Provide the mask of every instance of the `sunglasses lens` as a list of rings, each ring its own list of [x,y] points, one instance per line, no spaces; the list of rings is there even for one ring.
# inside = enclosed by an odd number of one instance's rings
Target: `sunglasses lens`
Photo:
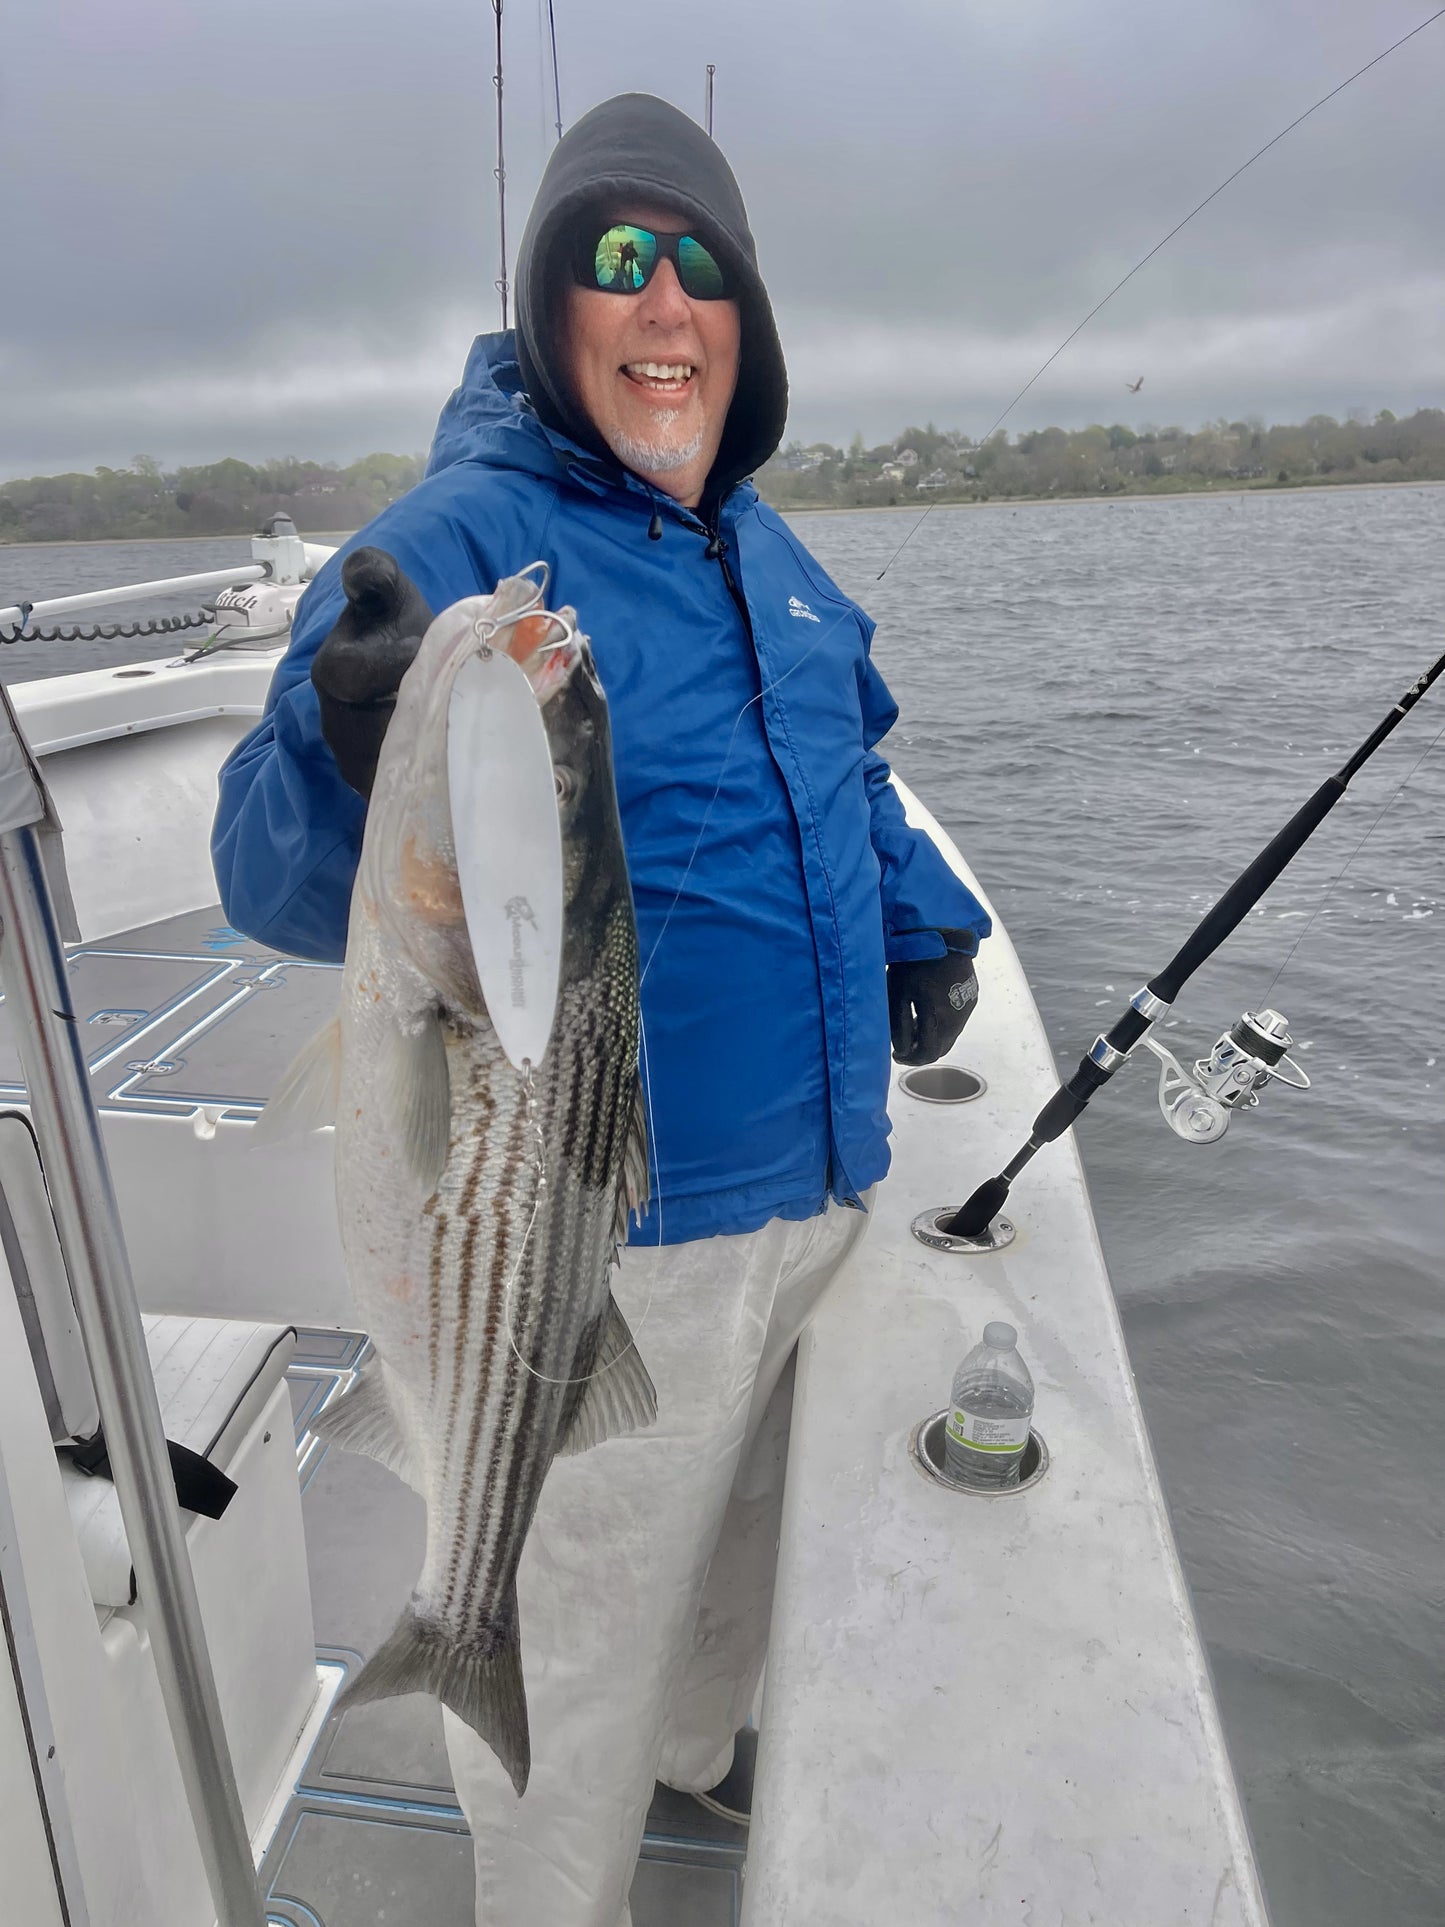
[[[622,223],[608,228],[597,241],[593,265],[597,289],[612,292],[633,293],[641,289],[649,279],[657,257],[656,237],[647,230]]]
[[[690,236],[682,236],[678,243],[678,257],[682,287],[688,296],[695,299],[718,299],[725,295],[725,287],[722,269],[713,255],[698,241]]]

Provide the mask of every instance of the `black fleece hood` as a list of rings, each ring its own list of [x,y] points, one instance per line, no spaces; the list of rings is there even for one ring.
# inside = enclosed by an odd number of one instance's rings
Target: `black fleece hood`
[[[719,451],[704,494],[704,507],[716,503],[734,483],[764,463],[781,443],[787,412],[786,368],[740,191],[721,150],[696,122],[666,102],[645,94],[627,94],[603,102],[578,121],[555,147],[542,178],[519,249],[516,274],[516,336],[519,365],[529,396],[543,422],[600,455],[614,459],[573,396],[566,375],[560,331],[577,223],[591,213],[608,219],[627,200],[653,201],[678,210],[688,225],[718,256],[739,302],[741,325],[739,377]]]

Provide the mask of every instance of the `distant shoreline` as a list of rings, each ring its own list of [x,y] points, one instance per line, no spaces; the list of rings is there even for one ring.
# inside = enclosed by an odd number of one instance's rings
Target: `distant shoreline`
[[[1145,503],[1205,499],[1216,500],[1271,495],[1335,494],[1407,489],[1445,488],[1445,478],[1372,482],[1331,483],[1326,481],[1234,488],[1203,488],[1166,491],[1135,491],[1096,495],[996,496],[986,500],[895,503],[886,505],[854,504],[826,504],[772,505],[780,515],[888,514],[906,515],[945,510],[987,510],[1028,506],[1116,506],[1123,503]]]
[[[234,532],[221,531],[204,534],[166,534],[125,537],[67,537],[34,539],[15,541],[0,537],[0,556],[8,549],[33,548],[57,549],[68,546],[133,546],[139,544],[161,545],[247,541],[259,531],[247,529]],[[337,545],[349,539],[353,531],[298,531],[304,541],[321,544],[334,539]]]
[[[1144,503],[1202,499],[1242,499],[1263,495],[1333,494],[1389,490],[1445,488],[1445,478],[1390,481],[1333,483],[1321,481],[1239,487],[1127,492],[1105,495],[994,496],[987,500],[915,501],[891,504],[825,504],[771,505],[782,515],[918,515],[947,510],[992,510],[1030,506],[1114,506],[1124,503]],[[78,537],[17,541],[0,538],[0,557],[9,549],[185,544],[248,540],[255,530],[200,534],[152,535],[125,537]],[[304,541],[342,543],[353,531],[301,530]]]

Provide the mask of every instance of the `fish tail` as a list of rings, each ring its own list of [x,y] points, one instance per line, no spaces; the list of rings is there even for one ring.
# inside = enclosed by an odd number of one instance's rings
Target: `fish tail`
[[[393,1632],[341,1694],[338,1705],[342,1707],[423,1691],[440,1700],[493,1749],[520,1797],[525,1791],[530,1771],[530,1737],[514,1593],[511,1610],[482,1645],[463,1649],[445,1627],[421,1617],[412,1605],[406,1609]]]

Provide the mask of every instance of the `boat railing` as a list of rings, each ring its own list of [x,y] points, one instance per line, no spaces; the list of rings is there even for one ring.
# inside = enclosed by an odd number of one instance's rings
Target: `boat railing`
[[[262,582],[282,593],[275,607],[264,608],[264,617],[274,629],[274,617],[282,612],[288,619],[304,586],[336,551],[328,546],[303,541],[289,516],[279,514],[270,518],[260,533],[252,537],[252,561],[211,570],[0,606],[0,629],[11,628],[21,632],[36,622],[104,607],[140,602],[184,592],[221,591],[216,616],[221,627],[256,627],[257,609],[247,598],[238,597],[228,604],[225,592],[243,590]]]
[[[0,608],[0,624],[17,625],[96,608],[137,602],[187,590],[197,591],[221,589],[269,579],[271,572],[266,565],[252,563],[215,570],[23,603]]]
[[[264,1927],[243,1814],[186,1545],[137,1296],[74,1013],[71,988],[41,840],[51,818],[43,779],[27,750],[8,698],[0,698],[0,961],[58,1236],[92,1373],[108,1453],[156,1669],[220,1927]]]

